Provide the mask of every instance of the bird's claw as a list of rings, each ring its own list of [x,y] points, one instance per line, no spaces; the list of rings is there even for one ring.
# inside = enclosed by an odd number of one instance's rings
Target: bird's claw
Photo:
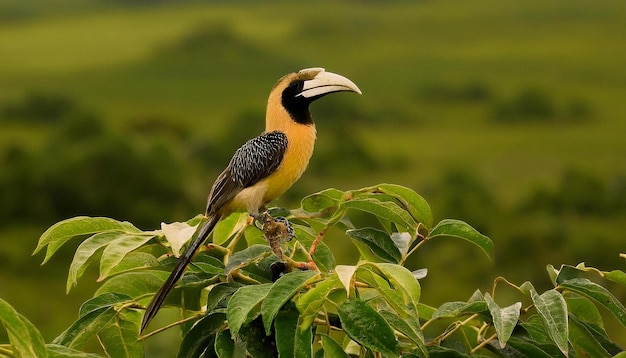
[[[261,230],[263,231],[264,237],[268,240],[278,240],[281,242],[287,242],[292,240],[295,236],[295,232],[294,228],[290,222],[283,217],[278,217],[274,218],[267,212],[261,214],[262,218],[255,216],[255,219],[259,220],[262,224]]]
[[[295,232],[294,228],[290,222],[286,218],[282,217],[275,217],[274,220],[274,225],[278,225],[278,229],[276,230],[281,237],[282,241],[290,242],[295,236]]]
[[[292,240],[295,236],[295,232],[293,227],[289,221],[282,217],[273,218],[268,212],[264,212],[263,216],[261,229],[264,237],[267,241],[273,253],[282,260],[284,260],[285,256],[280,245],[284,242]]]

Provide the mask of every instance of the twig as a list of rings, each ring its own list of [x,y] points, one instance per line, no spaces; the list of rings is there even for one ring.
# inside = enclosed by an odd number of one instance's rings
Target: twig
[[[322,240],[329,228],[329,226],[325,226],[319,233],[316,238],[311,245],[310,249],[309,250],[309,256],[311,257],[313,256],[315,252],[317,247]]]
[[[14,357],[13,351],[10,349],[4,348],[5,345],[0,345],[0,354],[5,355],[10,357]],[[10,345],[6,345],[9,347],[10,347]]]
[[[245,225],[237,232],[231,241],[227,246],[226,248],[227,252],[224,255],[224,263],[227,264],[229,258],[234,249],[234,248],[240,239],[242,237],[247,226],[251,225],[254,219],[251,220],[247,220]]]
[[[493,335],[488,338],[484,340],[470,351],[470,354],[474,354],[477,351],[481,349],[488,344],[493,340],[497,338],[497,334],[495,332]]]
[[[479,316],[478,314],[473,314],[463,321],[459,322],[459,321],[454,322],[451,328],[442,333],[442,334],[434,339],[433,338],[432,344],[438,344],[447,338],[454,333],[461,327],[465,325],[471,321],[472,320]],[[422,329],[423,331],[425,325],[430,321],[432,321],[432,319],[428,321],[423,325],[422,324]]]
[[[410,256],[412,254],[420,247],[428,241],[428,238],[424,237],[422,237],[421,241],[416,244],[407,254],[406,257]]]
[[[154,335],[173,327],[198,318],[204,315],[204,313],[200,313],[195,315],[172,323],[153,331],[142,336],[138,337],[138,341],[141,341],[146,339]]]

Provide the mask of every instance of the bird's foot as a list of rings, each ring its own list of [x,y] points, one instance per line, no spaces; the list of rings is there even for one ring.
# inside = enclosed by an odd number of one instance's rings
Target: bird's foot
[[[273,276],[275,279],[284,273],[294,269],[305,270],[314,270],[319,271],[316,265],[311,258],[310,262],[299,262],[294,260],[290,257],[285,255],[281,247],[282,243],[292,240],[295,236],[295,232],[294,228],[288,220],[283,217],[272,217],[267,211],[262,214],[253,215],[254,219],[262,223],[261,229],[263,232],[264,237],[267,241],[272,251],[281,261],[274,264],[278,266],[272,268]]]
[[[283,242],[290,241],[294,236],[294,230],[292,225],[285,219],[281,217],[277,218],[274,218],[266,212],[265,215],[262,227],[263,234],[269,245],[273,253],[282,260],[285,260],[286,256],[284,254],[281,246]]]
[[[261,229],[263,232],[265,238],[269,241],[277,240],[281,243],[291,241],[295,236],[295,232],[294,228],[288,220],[283,217],[278,217],[274,218],[266,211],[262,216],[262,225]],[[257,221],[260,218],[256,217]]]

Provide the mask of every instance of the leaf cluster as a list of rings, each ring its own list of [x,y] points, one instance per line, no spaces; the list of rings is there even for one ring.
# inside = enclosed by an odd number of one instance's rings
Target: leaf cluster
[[[10,344],[0,346],[0,353],[10,356],[91,356],[134,357],[143,355],[143,342],[165,330],[179,329],[183,337],[178,352],[178,357],[350,357],[381,357],[494,356],[498,357],[611,356],[621,351],[605,331],[598,307],[603,307],[626,327],[626,309],[607,289],[588,278],[599,276],[626,286],[626,274],[621,271],[604,272],[582,265],[547,269],[555,288],[539,293],[529,281],[517,286],[501,278],[496,279],[491,293],[476,291],[467,302],[452,301],[435,308],[421,302],[421,280],[427,273],[426,269],[410,271],[403,264],[427,242],[444,238],[460,239],[473,245],[492,258],[493,242],[465,222],[449,219],[435,223],[428,203],[414,191],[397,185],[382,184],[349,191],[330,189],[305,197],[295,210],[273,209],[272,215],[285,215],[294,227],[295,239],[282,245],[283,256],[280,260],[268,246],[261,230],[249,223],[247,213],[236,213],[221,221],[214,230],[212,240],[197,254],[193,263],[167,298],[165,305],[178,308],[179,320],[141,336],[139,327],[144,307],[167,277],[181,250],[205,218],[198,216],[184,223],[161,224],[161,230],[143,231],[128,223],[100,217],[77,217],[56,223],[42,235],[34,253],[45,250],[44,264],[68,241],[77,237],[82,238],[69,269],[67,291],[74,287],[89,265],[99,261],[99,281],[104,281],[92,298],[81,306],[77,320],[49,344],[45,343],[36,327],[4,301],[0,300],[0,319],[8,332]],[[331,228],[341,229],[359,252],[359,261],[353,265],[338,265],[324,239]],[[514,288],[520,300],[508,305],[496,299],[496,290],[503,283]],[[356,226],[350,219],[351,213],[366,213],[373,226]],[[96,341],[102,349],[96,354],[83,352],[90,341]]]

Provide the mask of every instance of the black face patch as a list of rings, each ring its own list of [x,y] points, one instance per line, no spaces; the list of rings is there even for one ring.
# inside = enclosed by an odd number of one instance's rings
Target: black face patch
[[[304,84],[304,80],[300,79],[296,79],[289,84],[282,92],[282,104],[295,122],[302,124],[309,124],[313,123],[309,110],[309,105],[312,101],[312,98],[306,98],[303,96],[298,96],[302,91]]]

